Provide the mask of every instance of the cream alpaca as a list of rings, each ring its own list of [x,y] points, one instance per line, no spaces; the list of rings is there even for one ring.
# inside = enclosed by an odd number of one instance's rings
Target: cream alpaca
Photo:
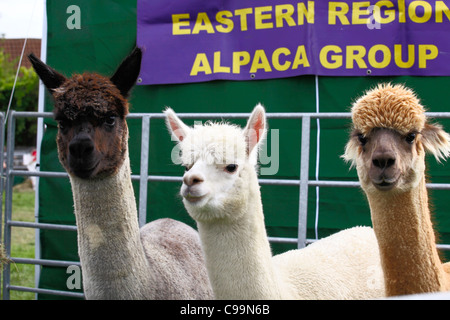
[[[382,264],[385,276],[387,292],[388,296],[450,290],[450,264],[442,265],[436,248],[434,232],[430,217],[425,177],[425,152],[430,152],[439,160],[448,156],[450,152],[450,136],[438,126],[428,123],[423,108],[415,94],[411,90],[399,85],[382,84],[367,93],[354,103],[352,110],[353,133],[346,147],[344,158],[356,166],[361,185],[367,196],[369,202],[374,229],[379,243]]]
[[[258,105],[254,110],[245,129],[225,123],[213,123],[209,122],[202,126],[187,127],[170,108],[165,111],[168,128],[178,142],[182,153],[181,162],[186,166],[181,193],[185,207],[191,216],[196,220],[202,243],[209,275],[216,299],[357,299],[383,297],[384,293],[384,285],[376,240],[372,230],[365,227],[349,229],[317,242],[301,250],[294,250],[273,257],[266,232],[257,175],[255,167],[258,147],[265,136],[266,125],[265,112],[262,106]]]
[[[34,68],[55,99],[55,118],[58,122],[57,142],[59,159],[69,174],[72,188],[78,234],[78,245],[83,277],[84,292],[87,299],[209,299],[213,297],[202,255],[198,233],[187,225],[170,219],[162,219],[151,222],[139,230],[135,198],[131,181],[130,164],[128,154],[128,129],[125,118],[128,112],[127,96],[139,73],[142,51],[136,49],[125,59],[111,79],[95,74],[76,75],[67,79],[35,57],[29,56]]]

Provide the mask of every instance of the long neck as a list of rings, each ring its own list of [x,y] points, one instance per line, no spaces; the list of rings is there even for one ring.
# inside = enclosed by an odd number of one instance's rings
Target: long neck
[[[232,210],[229,214],[240,218],[230,221],[197,222],[206,261],[209,276],[216,299],[281,299],[281,293],[272,262],[272,255],[265,227],[259,188],[249,188],[244,205],[240,204],[226,206]],[[253,168],[248,170],[247,182],[251,185],[257,185],[257,177]]]
[[[418,186],[410,191],[394,194],[387,194],[379,192],[368,195],[374,229],[379,244],[382,264],[385,276],[387,296],[439,291],[443,289],[444,283],[444,274],[442,265],[437,252],[434,233],[432,225],[428,203],[428,198],[424,176]]]
[[[135,199],[130,177],[129,160],[127,156],[122,166],[116,175],[96,180],[87,180],[71,177],[71,181],[78,232],[78,243],[80,259],[82,266],[84,290],[87,298],[92,299],[122,298],[137,299],[146,297],[145,291],[150,287],[151,282],[149,268],[140,239]]]

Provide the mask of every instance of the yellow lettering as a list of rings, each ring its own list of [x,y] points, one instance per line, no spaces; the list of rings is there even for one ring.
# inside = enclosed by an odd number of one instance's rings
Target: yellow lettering
[[[306,7],[304,3],[298,3],[297,5],[298,19],[298,25],[303,25],[304,23],[304,18],[306,17],[307,22],[311,24],[314,24],[315,12],[314,1],[308,1],[308,10]]]
[[[370,2],[368,1],[366,2],[353,2],[352,13],[352,24],[367,24],[367,22],[368,16],[364,18],[361,18],[361,15],[369,15],[368,8],[370,6]]]
[[[395,64],[400,68],[411,68],[413,65],[415,61],[415,52],[414,45],[410,44],[409,46],[408,44],[408,54],[407,52],[408,60],[405,62],[403,61],[402,56],[402,46],[401,44],[397,44],[395,45],[394,46],[394,56]]]
[[[341,2],[329,2],[328,17],[328,24],[332,25],[336,24],[336,18],[339,18],[341,24],[344,25],[348,25],[350,24],[348,19],[345,15],[349,12],[349,7],[347,3]]]
[[[307,57],[305,47],[304,45],[299,45],[301,46],[298,46],[295,57],[293,62],[292,69],[297,69],[299,65],[303,65],[305,67],[310,67],[310,64]]]
[[[214,73],[230,73],[230,67],[224,67],[220,65],[221,59],[221,52],[219,51],[215,52],[214,53],[214,62],[213,67]]]
[[[239,9],[235,10],[234,14],[237,16],[240,16],[241,31],[247,31],[248,29],[247,20],[247,16],[248,14],[252,14],[253,10],[252,8],[245,8],[243,9]]]
[[[264,20],[268,20],[272,18],[272,14],[270,13],[263,14],[263,13],[272,11],[272,7],[270,6],[264,6],[262,7],[256,7],[255,10],[255,29],[268,29],[273,28],[273,23],[271,22],[264,22]]]
[[[390,64],[391,60],[391,53],[389,48],[385,45],[373,45],[375,46],[371,47],[368,53],[368,61],[371,66],[375,68],[384,68],[388,66]],[[377,52],[382,52],[383,56],[383,58],[379,63],[376,59],[376,56]]]
[[[290,55],[291,53],[289,49],[287,48],[278,48],[273,52],[272,59],[272,64],[274,68],[278,71],[284,71],[288,70],[291,64],[291,62],[286,60],[284,64],[280,64],[280,55],[282,54],[286,56]]]
[[[223,33],[228,33],[232,31],[234,27],[234,24],[233,20],[229,19],[233,16],[232,12],[228,11],[219,11],[216,15],[216,21],[221,25],[217,25],[216,28],[217,31]]]
[[[412,21],[416,23],[424,23],[428,21],[431,17],[432,13],[432,8],[430,4],[428,2],[424,1],[414,1],[409,5],[408,10],[409,16]],[[418,6],[422,6],[424,11],[424,13],[422,17],[418,17],[416,11],[416,10]]]
[[[427,64],[427,60],[432,60],[438,57],[438,48],[434,45],[419,45],[418,52],[419,69],[420,68],[426,68]]]
[[[391,8],[395,5],[390,1],[379,1],[374,5],[380,9],[375,9],[373,10],[374,20],[377,22],[385,24],[389,23],[395,20],[395,9],[387,10],[385,10],[386,17],[381,17],[381,7],[386,6],[384,7]]]
[[[329,69],[336,69],[342,66],[343,61],[341,55],[333,55],[333,53],[330,57],[332,62],[331,63],[328,59],[328,53],[331,52],[338,53],[342,53],[342,49],[339,47],[335,45],[327,45],[322,48],[319,55],[320,62],[323,67]]]
[[[435,9],[436,15],[436,22],[443,22],[443,13],[444,13],[449,21],[450,21],[450,11],[449,9],[443,1],[436,1]]]
[[[192,30],[188,29],[182,29],[182,27],[189,27],[189,21],[190,15],[188,14],[173,14],[172,17],[172,34],[175,35],[183,35],[190,34]],[[182,21],[182,20],[186,20],[187,21]]]
[[[197,34],[201,31],[205,31],[208,33],[214,33],[214,29],[210,20],[206,12],[202,12],[198,13],[196,21],[194,27],[192,31],[192,34]]]
[[[240,72],[240,67],[246,65],[250,62],[250,55],[248,52],[244,51],[239,51],[241,52],[233,52],[233,69],[232,69],[234,74],[239,74]]]
[[[398,8],[399,22],[401,23],[405,23],[406,21],[406,13],[405,0],[398,0]]]
[[[362,46],[356,45],[352,46],[347,46],[346,49],[346,68],[349,69],[353,69],[354,67],[354,62],[356,62],[359,68],[367,68],[367,66],[363,59],[366,53],[366,49]]]
[[[296,24],[292,16],[294,12],[294,8],[293,5],[287,4],[285,5],[278,5],[275,7],[276,25],[277,28],[280,28],[284,26],[284,21],[286,22],[288,26],[295,26]]]
[[[260,69],[264,69],[265,72],[271,72],[272,70],[270,66],[269,62],[265,53],[264,50],[256,50],[250,70],[250,73],[255,73]]]
[[[199,72],[203,72],[207,75],[212,73],[212,71],[206,55],[205,53],[198,53],[193,64],[193,66],[190,73],[190,76],[197,76]]]

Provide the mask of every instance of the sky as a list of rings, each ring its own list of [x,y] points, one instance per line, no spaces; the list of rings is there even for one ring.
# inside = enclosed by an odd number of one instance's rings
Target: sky
[[[6,38],[42,38],[45,2],[45,0],[0,0],[0,39],[3,35]]]

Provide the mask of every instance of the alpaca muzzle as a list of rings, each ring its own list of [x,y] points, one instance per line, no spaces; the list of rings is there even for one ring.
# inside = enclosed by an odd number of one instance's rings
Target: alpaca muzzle
[[[92,175],[96,168],[99,162],[94,143],[88,134],[82,132],[75,137],[69,144],[69,153],[68,162],[70,171],[80,178],[88,178]]]
[[[391,150],[382,149],[384,150],[375,150],[372,155],[371,164],[369,172],[370,179],[373,184],[377,189],[382,191],[386,191],[390,190],[395,187],[399,179],[401,171],[398,167],[398,162],[395,153]]]

